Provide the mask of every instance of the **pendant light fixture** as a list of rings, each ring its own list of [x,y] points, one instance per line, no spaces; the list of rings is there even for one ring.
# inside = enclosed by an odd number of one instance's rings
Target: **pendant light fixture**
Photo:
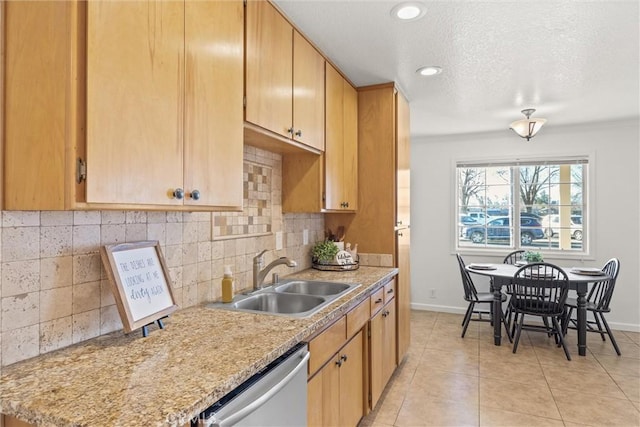
[[[517,133],[520,137],[525,138],[528,142],[539,131],[546,122],[546,119],[538,118],[530,118],[530,116],[537,110],[533,109],[525,109],[521,111],[526,117],[526,119],[515,121],[511,123],[510,128]]]

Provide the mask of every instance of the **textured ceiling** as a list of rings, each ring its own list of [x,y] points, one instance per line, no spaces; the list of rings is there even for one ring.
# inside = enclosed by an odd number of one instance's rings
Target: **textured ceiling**
[[[395,81],[410,101],[412,136],[455,134],[509,129],[509,122],[522,118],[521,108],[537,108],[534,116],[548,119],[545,127],[635,117],[639,116],[640,20],[639,1],[571,1],[567,0],[543,1],[423,1],[428,11],[422,19],[411,22],[400,22],[391,18],[390,9],[399,2],[348,0],[276,0],[275,2],[300,29],[358,86]],[[444,69],[441,74],[428,78],[418,76],[415,71],[423,65],[438,65]]]

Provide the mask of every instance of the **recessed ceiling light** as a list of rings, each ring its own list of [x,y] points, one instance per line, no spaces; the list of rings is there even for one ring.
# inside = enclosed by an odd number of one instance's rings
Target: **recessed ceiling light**
[[[409,21],[416,20],[424,16],[426,12],[426,8],[424,4],[417,2],[403,2],[393,7],[391,11],[391,16],[400,20],[405,21]]]
[[[439,74],[442,72],[442,68],[438,66],[427,66],[419,68],[419,69],[415,72],[423,76],[431,76]]]

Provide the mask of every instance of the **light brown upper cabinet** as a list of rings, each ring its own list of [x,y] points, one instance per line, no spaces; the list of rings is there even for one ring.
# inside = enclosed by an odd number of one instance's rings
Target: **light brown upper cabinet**
[[[262,0],[247,1],[246,14],[246,96],[245,118],[249,132],[248,143],[265,136],[275,138],[286,144],[306,149],[317,154],[324,150],[324,58],[269,2]],[[273,147],[266,147],[277,151],[281,151]]]
[[[358,171],[357,162],[358,153],[357,138],[357,91],[328,63],[326,69],[326,144],[324,156],[325,174],[325,210],[344,210],[355,211],[357,206]]]
[[[354,212],[358,205],[358,129],[357,125],[358,107],[357,92],[346,79],[342,77],[334,67],[326,63],[326,142],[325,151],[321,157],[305,153],[292,153],[283,155],[283,212]]]
[[[204,2],[116,2],[108,1],[76,2],[15,2],[8,7],[6,18],[7,62],[12,78],[6,86],[17,92],[5,96],[5,107],[13,133],[6,136],[7,151],[6,164],[5,201],[7,209],[43,209],[124,208],[210,210],[219,208],[240,209],[242,205],[243,132],[243,4],[240,0]],[[16,99],[24,85],[37,95],[37,116],[32,113],[33,105],[20,105]],[[38,60],[43,56],[52,56],[52,63]],[[21,184],[30,190],[22,195]],[[25,129],[33,122],[35,130]]]

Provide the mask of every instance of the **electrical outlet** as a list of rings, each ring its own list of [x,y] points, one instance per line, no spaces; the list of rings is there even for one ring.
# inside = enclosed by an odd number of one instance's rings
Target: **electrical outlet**
[[[305,245],[309,244],[309,231],[308,229],[304,229],[303,232],[303,245]]]
[[[282,250],[283,248],[283,235],[282,231],[277,231],[275,234],[275,242],[276,250]]]
[[[434,289],[430,289],[429,292],[429,298],[434,299],[436,298],[436,290]]]

